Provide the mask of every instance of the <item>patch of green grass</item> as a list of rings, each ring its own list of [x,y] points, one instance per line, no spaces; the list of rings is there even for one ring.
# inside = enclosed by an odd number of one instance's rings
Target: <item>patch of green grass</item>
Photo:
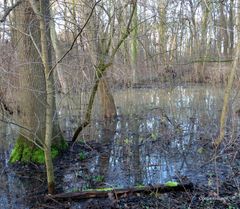
[[[31,161],[34,162],[41,164],[45,163],[45,160],[44,151],[40,149],[35,149],[32,154],[32,156]],[[59,153],[58,149],[57,149],[53,147],[52,146],[51,153],[52,159],[56,158],[59,154]]]

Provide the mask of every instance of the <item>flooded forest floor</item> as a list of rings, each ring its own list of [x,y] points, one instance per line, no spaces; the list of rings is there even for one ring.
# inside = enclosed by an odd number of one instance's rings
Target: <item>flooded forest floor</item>
[[[14,208],[25,208],[24,204],[31,208],[87,208],[91,209],[96,208],[155,208],[204,208],[214,208],[218,209],[225,208],[240,208],[239,182],[240,178],[240,155],[238,147],[239,141],[236,141],[236,144],[226,147],[222,150],[214,151],[215,155],[207,162],[198,166],[190,175],[183,175],[176,173],[171,179],[182,184],[187,182],[193,182],[193,189],[182,192],[178,191],[165,193],[161,194],[157,192],[147,193],[141,193],[124,195],[116,197],[109,196],[108,198],[92,198],[85,200],[55,200],[45,196],[47,192],[46,187],[44,166],[35,165],[25,165],[27,166],[17,165],[11,166],[5,172],[11,173],[13,169],[18,178],[28,186],[24,193],[15,197]],[[94,142],[89,142],[85,144],[81,143],[76,144],[73,148],[64,153],[62,157],[55,160],[56,168],[55,172],[57,185],[57,193],[83,191],[89,188],[108,188],[112,186],[105,183],[105,176],[91,174],[89,168],[96,155],[99,156],[105,156],[104,152],[109,149],[109,144],[104,145]],[[224,170],[220,171],[218,166],[214,166],[211,161],[215,161],[215,163],[224,166],[229,167],[230,171]],[[212,146],[204,144],[206,151],[212,151]],[[83,152],[87,155],[84,158],[78,154]],[[69,176],[63,171],[68,169]],[[77,167],[80,160],[81,166]],[[167,149],[167,145],[162,149]],[[121,175],[119,172],[117,175]]]
[[[240,152],[239,148],[240,140],[239,117],[235,112],[239,102],[238,93],[234,92],[230,104],[229,113],[224,141],[217,150],[212,144],[218,135],[219,121],[222,105],[223,89],[216,87],[196,86],[184,87],[180,86],[172,89],[144,88],[116,91],[114,96],[118,111],[118,118],[105,122],[94,116],[91,126],[82,133],[77,142],[73,144],[69,143],[69,148],[59,157],[54,161],[57,193],[64,193],[107,188],[127,188],[131,187],[163,184],[169,181],[182,183],[189,182],[193,183],[193,188],[184,192],[177,191],[161,194],[157,192],[131,194],[115,197],[110,195],[106,198],[92,198],[80,201],[70,200],[56,200],[50,197],[46,198],[46,173],[43,165],[24,165],[20,164],[10,165],[8,159],[11,146],[0,152],[1,159],[0,170],[0,208],[118,208],[201,208],[240,208]],[[77,113],[66,115],[60,119],[62,128],[67,138],[71,136],[78,123],[77,118],[72,117]]]

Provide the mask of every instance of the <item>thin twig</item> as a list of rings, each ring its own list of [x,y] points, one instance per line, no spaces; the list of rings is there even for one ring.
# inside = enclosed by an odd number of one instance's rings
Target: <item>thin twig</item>
[[[62,63],[62,61],[73,48],[78,38],[82,33],[85,27],[86,27],[90,20],[93,14],[94,10],[97,5],[97,4],[101,2],[101,0],[98,1],[94,4],[90,14],[87,19],[83,26],[80,30],[79,32],[74,39],[70,47],[65,53],[54,65],[50,70],[48,74],[48,78],[50,77],[53,71],[57,66],[61,61]]]
[[[7,17],[10,13],[12,10],[13,10],[22,3],[22,0],[18,0],[17,2],[10,7],[7,8],[3,16],[0,20],[0,23],[6,22],[5,21]]]

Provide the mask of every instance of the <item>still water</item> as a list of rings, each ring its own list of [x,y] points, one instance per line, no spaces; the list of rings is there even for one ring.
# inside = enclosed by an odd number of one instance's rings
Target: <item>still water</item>
[[[113,93],[119,116],[113,121],[101,121],[98,109],[98,99],[96,103],[92,125],[83,132],[79,138],[80,141],[85,142],[91,140],[101,145],[101,149],[86,157],[84,152],[78,153],[74,152],[65,157],[70,165],[54,165],[58,168],[57,174],[61,180],[59,187],[65,192],[81,190],[91,187],[91,181],[100,182],[102,187],[126,187],[136,185],[143,185],[163,183],[170,180],[175,180],[183,176],[189,178],[192,182],[202,184],[209,184],[209,176],[217,171],[220,179],[224,177],[229,169],[228,163],[214,160],[213,151],[209,145],[217,136],[223,96],[223,91],[220,87],[193,86],[157,89],[147,88],[120,90]],[[26,208],[30,207],[23,200],[32,190],[41,192],[45,188],[44,174],[41,167],[36,166],[34,176],[25,174],[10,168],[8,162],[14,131],[14,127],[1,123],[0,152],[0,208]],[[231,110],[238,107],[238,95],[234,94],[230,103],[230,114],[227,131],[229,141],[233,140],[238,134],[238,116]],[[62,128],[67,138],[72,135],[74,129],[78,123],[79,118],[73,110],[60,116]],[[76,109],[79,105],[76,100],[72,105],[72,110]],[[82,154],[87,159],[82,161],[78,158]],[[58,111],[62,114],[63,110],[60,106]],[[92,179],[87,183],[86,178]]]

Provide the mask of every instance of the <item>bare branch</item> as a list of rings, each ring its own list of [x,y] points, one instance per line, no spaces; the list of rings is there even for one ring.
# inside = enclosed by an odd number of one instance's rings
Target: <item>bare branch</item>
[[[33,133],[32,130],[31,130],[28,128],[17,123],[11,121],[5,120],[0,118],[0,121],[4,123],[13,125],[25,130],[26,131],[30,133]],[[39,138],[35,133],[34,135],[36,138],[37,141],[34,140],[31,139],[26,136],[24,137],[28,138],[26,139],[33,143],[38,147],[43,150],[43,148],[45,145]],[[36,141],[40,142],[40,144],[38,143],[36,143],[38,142]],[[42,146],[40,146],[41,143]]]
[[[110,61],[107,63],[101,63],[94,67],[96,68],[95,75],[95,83],[93,88],[91,92],[90,98],[88,104],[87,111],[85,115],[85,118],[83,122],[76,130],[72,138],[72,140],[73,144],[76,140],[81,131],[90,124],[92,108],[93,106],[95,96],[98,88],[99,82],[102,77],[104,72],[112,65],[114,58],[118,50],[122,44],[130,34],[133,29],[132,27],[131,29],[131,24],[133,17],[133,15],[136,9],[137,5],[137,0],[135,0],[133,6],[132,12],[130,16],[129,20],[127,24],[125,32],[122,35],[119,41],[116,46],[113,50],[112,54],[110,56]]]
[[[102,1],[100,0],[98,0],[93,6],[93,7],[90,14],[87,19],[83,26],[80,30],[79,32],[74,39],[70,47],[66,52],[54,65],[51,69],[48,74],[48,78],[50,77],[53,71],[57,66],[66,56],[73,48],[78,38],[82,33],[85,27],[86,27],[92,16],[95,8],[97,5],[98,4]]]
[[[5,21],[7,17],[10,13],[12,10],[13,10],[22,3],[22,0],[18,0],[17,2],[10,7],[7,8],[3,16],[0,20],[1,23],[5,22]]]

